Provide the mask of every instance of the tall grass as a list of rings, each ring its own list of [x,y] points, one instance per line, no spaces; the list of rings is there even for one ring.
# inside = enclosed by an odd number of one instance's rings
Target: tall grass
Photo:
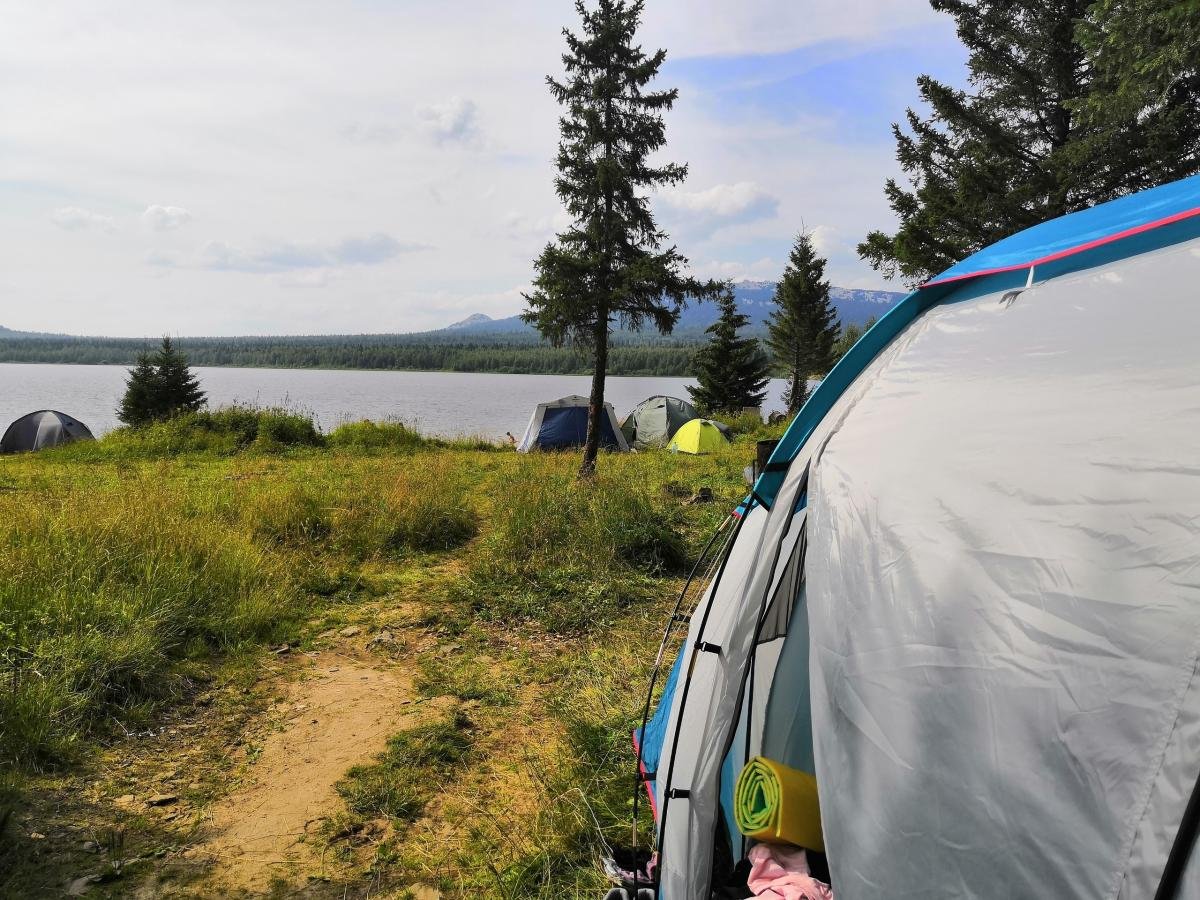
[[[424,446],[429,442],[420,433],[401,422],[376,422],[369,420],[363,420],[343,424],[334,429],[328,436],[329,446],[362,450],[407,450]]]
[[[145,701],[177,694],[181,683],[171,675],[173,663],[181,657],[267,636],[296,609],[284,569],[242,535],[217,529],[183,512],[161,491],[136,487],[30,501],[19,494],[8,495],[0,506],[0,761],[34,767],[66,760],[83,737],[111,716],[121,716]]]
[[[727,459],[650,454],[605,457],[598,477],[582,483],[575,478],[575,455],[528,456],[416,445],[404,426],[382,428],[394,451],[377,453],[379,427],[358,424],[336,440],[337,452],[225,457],[214,449],[284,439],[305,447],[314,439],[310,421],[268,411],[224,410],[162,423],[140,436],[121,432],[98,443],[98,457],[84,444],[3,462],[0,489],[0,759],[33,767],[69,758],[73,747],[110,718],[132,715],[140,705],[179,691],[176,662],[192,654],[268,638],[315,598],[313,574],[351,571],[361,562],[457,553],[437,588],[458,602],[456,615],[572,635],[611,624],[632,607],[662,595],[661,579],[682,571],[698,540],[729,508],[722,502],[688,511],[666,485],[708,483],[733,498],[741,488]],[[181,447],[194,437],[204,449],[155,459],[150,448]]]
[[[421,453],[365,468],[355,465],[344,468],[317,463],[301,472],[267,482],[251,481],[242,486],[236,514],[240,524],[261,540],[291,548],[343,554],[352,560],[392,557],[411,552],[438,552],[456,549],[476,535],[479,521],[468,485],[478,477],[462,466],[457,455]]]
[[[411,426],[399,421],[382,421],[363,420],[341,424],[328,435],[328,446],[359,451],[404,451],[433,448],[469,451],[501,451],[509,448],[482,436],[436,437],[424,435]]]
[[[491,506],[486,534],[477,544],[469,560],[468,575],[459,586],[458,595],[468,600],[480,618],[533,620],[553,631],[568,633],[610,623],[623,608],[648,596],[650,578],[679,570],[686,562],[686,546],[680,532],[679,507],[655,503],[656,492],[651,484],[607,472],[583,482],[574,476],[574,458],[565,461],[539,455],[520,458],[505,472],[503,490]]]

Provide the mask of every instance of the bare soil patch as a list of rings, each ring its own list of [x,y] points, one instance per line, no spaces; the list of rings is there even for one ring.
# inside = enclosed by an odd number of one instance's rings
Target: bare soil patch
[[[341,807],[335,786],[351,766],[369,761],[383,750],[389,736],[417,719],[419,707],[414,703],[409,679],[399,669],[328,652],[315,656],[300,678],[285,688],[283,703],[276,708],[276,730],[268,732],[252,752],[243,781],[208,811],[209,815],[189,856],[210,865],[210,879],[222,889],[258,893],[279,882],[307,881],[308,877],[328,874],[316,833],[323,821]]]

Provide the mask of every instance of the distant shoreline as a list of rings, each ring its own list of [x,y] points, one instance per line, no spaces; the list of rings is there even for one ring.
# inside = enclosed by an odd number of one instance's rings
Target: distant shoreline
[[[470,372],[487,374],[590,375],[593,361],[585,351],[572,347],[555,348],[535,339],[496,335],[481,336],[410,340],[394,336],[367,336],[311,338],[178,338],[175,343],[193,366],[232,368],[411,371],[416,372]],[[104,338],[0,337],[0,363],[132,366],[149,345],[141,339]],[[692,358],[701,343],[694,338],[657,339],[643,335],[615,335],[609,354],[610,376],[691,377]]]
[[[279,365],[223,364],[204,362],[190,362],[193,369],[231,369],[286,371],[361,372],[399,372],[421,374],[521,375],[545,376],[588,377],[592,375],[591,370],[553,371],[478,370],[418,368],[302,365]],[[128,369],[134,365],[134,361],[126,362],[48,360],[15,360],[0,357],[0,365],[34,366],[39,365],[63,366],[100,367]],[[614,371],[610,369],[605,376],[609,378],[672,378],[691,379],[695,377],[691,371],[677,373],[635,370],[631,371]]]
[[[262,365],[192,363],[191,368],[198,369],[296,371],[342,372],[399,372],[415,374],[439,374],[535,376],[591,377],[591,370],[568,372],[510,371],[473,371],[450,369],[388,368],[377,367],[370,368],[338,366]],[[70,366],[129,369],[134,363],[15,360],[0,358],[0,365],[29,366],[41,365],[52,366]],[[667,378],[694,379],[694,375],[690,373],[675,375],[641,372],[626,372],[616,373],[609,371],[606,378]]]

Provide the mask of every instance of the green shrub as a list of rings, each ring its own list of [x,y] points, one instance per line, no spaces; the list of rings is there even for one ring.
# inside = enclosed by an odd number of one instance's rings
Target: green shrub
[[[329,446],[359,449],[414,449],[425,445],[428,441],[414,429],[398,421],[380,423],[369,420],[364,420],[340,425],[328,435]]]
[[[725,424],[729,426],[731,435],[735,441],[749,443],[759,440],[776,439],[780,438],[791,420],[785,417],[783,421],[773,425],[766,423],[759,414],[751,412],[732,417],[719,419]]]
[[[216,409],[183,413],[167,420],[143,426],[116,429],[95,442],[78,442],[55,449],[53,453],[63,458],[88,460],[166,457],[192,453],[227,455],[250,449],[270,452],[292,447],[320,447],[325,441],[310,416],[278,408],[258,408],[241,405],[233,405]]]

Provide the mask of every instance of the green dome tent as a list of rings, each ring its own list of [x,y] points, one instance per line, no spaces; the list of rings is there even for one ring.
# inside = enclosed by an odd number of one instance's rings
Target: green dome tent
[[[621,430],[632,449],[648,449],[654,447],[665,447],[678,429],[687,422],[700,416],[699,412],[688,402],[674,397],[656,395],[642,401],[632,409],[621,424]]]
[[[691,420],[701,418],[700,414],[691,403],[674,397],[658,395],[645,399],[632,409],[621,425],[621,430],[630,448],[642,450],[657,447],[666,447],[678,429]],[[727,438],[730,430],[722,423],[714,422]]]
[[[41,410],[24,415],[11,423],[0,440],[0,453],[30,452],[80,440],[95,440],[86,425],[63,413],[52,410]]]
[[[688,631],[653,712],[635,734],[639,764],[656,819],[660,900],[704,900],[749,848],[732,817],[735,779],[749,760],[761,756],[816,777],[824,849],[837,900],[1036,897],[1141,900],[1200,897],[1200,632],[1200,362],[1194,343],[1200,331],[1200,175],[1044,223],[979,252],[909,296],[875,324],[835,366],[791,424],[749,496],[723,527],[695,571],[714,573],[709,584],[686,589],[668,625],[659,660],[670,664],[677,628]]]

